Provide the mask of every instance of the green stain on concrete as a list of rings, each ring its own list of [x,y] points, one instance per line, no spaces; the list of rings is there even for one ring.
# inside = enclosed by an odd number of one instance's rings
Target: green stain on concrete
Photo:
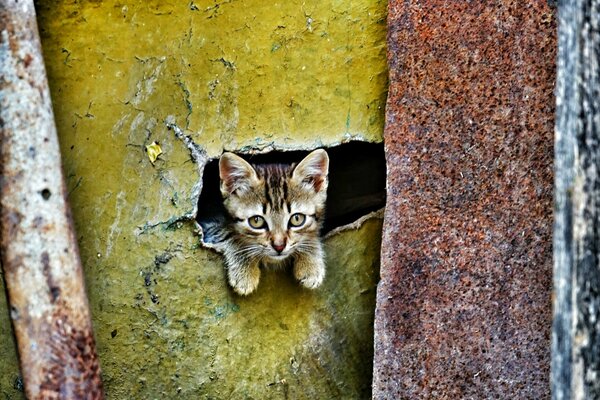
[[[194,209],[199,174],[186,146],[165,124],[171,120],[212,158],[224,150],[305,149],[336,144],[355,139],[381,143],[386,92],[385,37],[386,1],[272,1],[243,1],[38,2],[37,10],[63,157],[63,163],[84,267],[107,398],[289,398],[368,398],[370,394],[375,287],[378,277],[381,219],[368,220],[361,228],[331,236],[326,242],[328,273],[325,283],[317,291],[302,290],[287,271],[265,271],[257,293],[242,299],[228,290],[221,256],[200,246],[195,223],[180,219]],[[5,299],[0,300],[0,393],[7,398],[23,398],[15,386],[18,372]],[[152,166],[144,147],[156,140],[164,151]]]

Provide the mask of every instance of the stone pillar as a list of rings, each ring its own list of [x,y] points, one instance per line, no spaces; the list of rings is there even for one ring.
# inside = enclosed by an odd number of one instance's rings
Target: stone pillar
[[[600,174],[600,38],[600,0],[575,0],[559,2],[559,31],[557,81],[556,147],[555,152],[556,179],[554,250],[554,318],[552,344],[552,391],[554,399],[594,399],[600,397],[600,264],[600,223],[599,202]]]
[[[549,398],[552,261],[552,173],[556,28],[554,11],[546,1],[455,2],[438,0],[414,1],[389,1],[388,63],[391,70],[385,136],[388,170],[388,196],[383,236],[381,275],[377,298],[373,395],[374,399],[423,398],[449,399],[470,398]]]

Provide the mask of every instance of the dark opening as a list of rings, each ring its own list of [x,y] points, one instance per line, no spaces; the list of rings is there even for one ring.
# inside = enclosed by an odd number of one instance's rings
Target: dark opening
[[[346,225],[371,212],[381,209],[385,204],[386,170],[384,148],[382,143],[350,142],[342,145],[326,148],[330,159],[329,174],[329,182],[326,207],[326,213],[323,230],[324,234],[340,226]],[[208,225],[217,220],[221,220],[225,212],[219,187],[218,158],[208,162],[203,172],[203,188],[200,196],[197,219],[206,234]],[[281,163],[292,163],[301,161],[310,151],[274,151],[264,154],[249,155],[239,154],[247,161],[254,164]],[[205,242],[211,242],[210,237],[205,237]]]

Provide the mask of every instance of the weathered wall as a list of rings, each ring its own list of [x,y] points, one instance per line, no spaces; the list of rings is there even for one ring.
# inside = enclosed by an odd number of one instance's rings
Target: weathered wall
[[[370,394],[373,310],[379,258],[380,219],[370,220],[359,229],[327,239],[328,276],[322,288],[314,292],[302,290],[285,271],[266,273],[256,294],[246,298],[236,297],[227,287],[220,255],[200,247],[194,222],[165,223],[192,211],[197,194],[192,189],[200,177],[185,145],[165,125],[169,117],[213,158],[224,149],[311,148],[352,140],[381,141],[386,90],[385,37],[386,1],[275,2],[253,1],[118,2],[38,2],[38,16],[61,145],[65,173],[85,271],[104,383],[108,398],[227,398],[365,398]],[[20,398],[13,384],[18,375],[8,324],[6,304],[2,299],[0,334],[0,392],[11,398]],[[149,161],[143,146],[158,140],[164,152],[153,166]]]
[[[552,162],[556,39],[554,10],[544,1],[459,2],[432,0],[427,1],[390,1],[388,43],[390,71],[390,86],[385,137],[388,166],[388,196],[382,246],[382,261],[375,329],[374,397],[378,399],[419,398],[454,399],[470,398],[549,399],[552,253]]]

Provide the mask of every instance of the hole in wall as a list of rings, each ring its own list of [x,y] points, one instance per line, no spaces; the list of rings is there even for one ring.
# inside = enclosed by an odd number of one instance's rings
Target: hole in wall
[[[386,179],[385,155],[383,143],[351,142],[326,148],[330,159],[329,172],[329,182],[327,194],[326,213],[322,233],[324,235],[334,229],[354,222],[361,217],[385,207],[386,193],[385,189]],[[205,233],[203,241],[211,244],[213,240],[207,227],[214,222],[222,219],[226,212],[223,206],[219,185],[218,158],[209,161],[204,168],[202,191],[199,198],[198,213],[196,219]],[[296,163],[302,160],[310,151],[274,151],[264,154],[240,155],[249,162],[255,164],[284,163]]]

